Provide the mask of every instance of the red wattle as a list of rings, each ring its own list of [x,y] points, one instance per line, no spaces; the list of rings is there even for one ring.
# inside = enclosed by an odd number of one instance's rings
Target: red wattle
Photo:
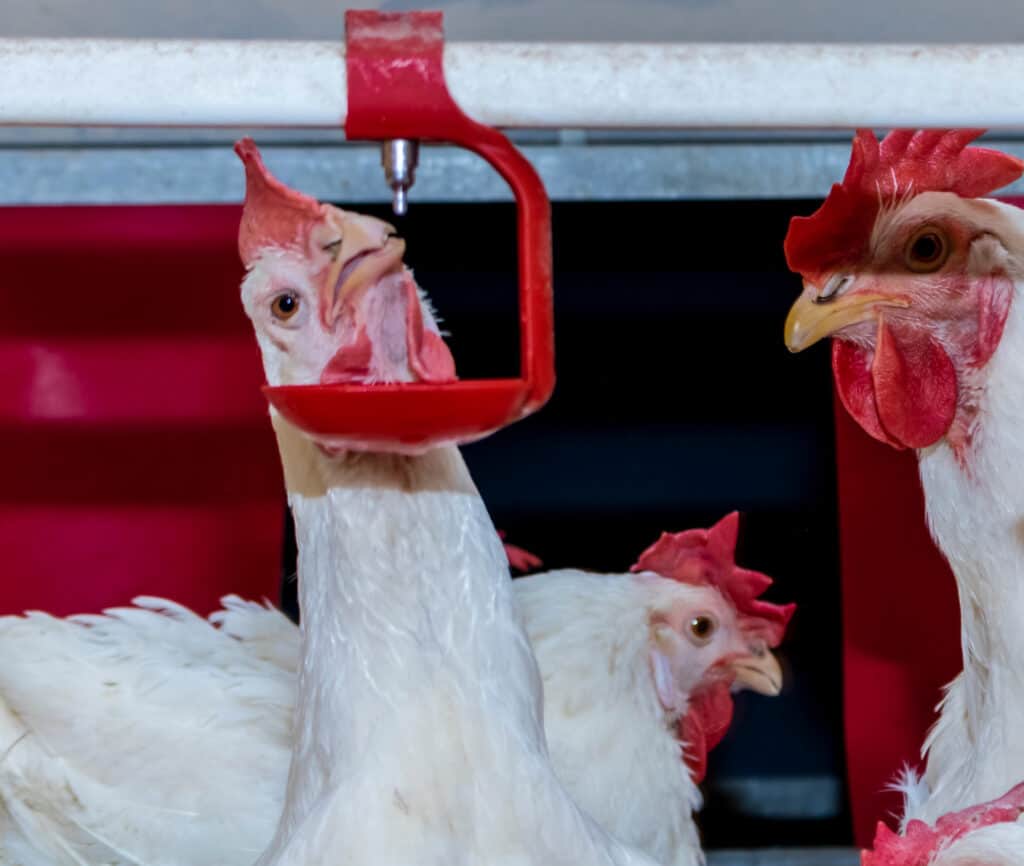
[[[733,713],[733,703],[728,682],[719,682],[690,697],[687,713],[678,721],[678,735],[685,745],[684,760],[695,782],[700,783],[706,776],[708,752],[722,741],[731,722]]]
[[[437,383],[453,381],[457,379],[454,360],[447,345],[439,334],[424,327],[416,285],[407,274],[405,286],[407,296],[406,315],[406,333],[407,349],[410,366],[422,382]]]
[[[958,389],[954,364],[942,346],[926,331],[917,328],[891,326],[880,318],[871,373],[879,420],[887,434],[906,448],[922,448],[932,445],[944,436],[951,426],[956,413]]]
[[[834,377],[841,402],[848,412],[870,436],[897,449],[901,449],[905,446],[889,436],[883,427],[877,408],[871,370],[872,356],[869,351],[855,344],[836,338],[832,346],[832,358]]]

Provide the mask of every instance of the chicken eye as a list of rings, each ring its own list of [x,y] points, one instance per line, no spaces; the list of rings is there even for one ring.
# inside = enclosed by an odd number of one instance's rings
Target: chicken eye
[[[271,311],[273,316],[280,321],[287,321],[293,317],[298,312],[300,305],[299,299],[292,292],[285,292],[275,297],[271,304]]]
[[[836,274],[829,279],[820,293],[816,296],[812,298],[813,303],[818,304],[822,304],[827,303],[835,299],[841,291],[845,289],[852,281],[852,276],[844,274]]]
[[[910,270],[919,273],[926,273],[939,270],[949,257],[950,246],[944,234],[934,227],[925,227],[917,232],[909,241],[906,246],[904,255],[905,263]]]
[[[708,642],[712,636],[716,628],[716,624],[713,618],[708,615],[702,614],[693,617],[689,622],[689,630],[691,635],[697,642],[702,644]]]

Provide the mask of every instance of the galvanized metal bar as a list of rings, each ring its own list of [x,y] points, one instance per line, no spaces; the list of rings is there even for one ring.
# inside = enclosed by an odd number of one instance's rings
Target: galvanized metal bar
[[[1024,80],[1024,45],[584,44],[451,43],[444,53],[449,89],[464,110],[483,123],[500,127],[660,128],[788,128],[871,126],[965,126],[1024,127],[1017,82]],[[1,39],[0,44],[0,124],[338,127],[346,113],[344,55],[340,42]]]
[[[834,141],[692,142],[607,145],[523,145],[523,152],[540,173],[553,201],[786,199],[823,197],[849,160],[849,137]],[[243,193],[243,180],[228,142],[195,146],[0,146],[0,205],[139,203],[151,204],[239,202]],[[340,143],[272,143],[262,148],[270,168],[287,183],[318,198],[353,205],[391,201],[377,147]],[[409,203],[511,201],[509,189],[479,157],[449,146],[424,148]],[[985,143],[1024,158],[1024,140],[991,139]],[[1005,189],[1006,194],[1024,194],[1024,180]]]

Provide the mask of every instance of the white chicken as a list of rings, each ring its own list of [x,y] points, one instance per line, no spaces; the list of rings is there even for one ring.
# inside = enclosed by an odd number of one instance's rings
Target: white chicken
[[[778,694],[782,672],[768,648],[778,646],[795,606],[778,606],[756,599],[772,582],[763,575],[736,567],[734,558],[739,516],[733,512],[710,529],[666,534],[639,557],[633,578],[573,571],[550,572],[515,581],[516,595],[540,667],[544,685],[544,723],[555,771],[579,804],[605,828],[669,866],[703,862],[692,814],[702,803],[696,783],[704,779],[708,753],[724,736],[732,718],[731,688],[741,685],[766,694]],[[701,585],[718,588],[702,598],[691,595]],[[684,744],[686,768],[680,766],[680,741]]]
[[[785,243],[788,265],[804,277],[804,291],[786,319],[786,343],[795,352],[831,335],[834,378],[844,406],[868,434],[895,447],[916,449],[930,530],[956,575],[961,605],[964,670],[948,687],[939,719],[926,741],[927,768],[922,780],[907,778],[905,820],[918,818],[931,823],[943,815],[996,797],[1024,778],[1024,534],[1024,413],[1020,396],[1024,387],[1024,307],[1018,297],[1024,278],[1024,211],[1003,202],[980,198],[1021,176],[1024,164],[1013,156],[969,145],[980,131],[900,131],[893,132],[879,144],[870,131],[858,131],[846,176],[812,217],[794,219]]]
[[[356,452],[329,453],[274,415],[298,538],[302,640],[282,616],[232,601],[220,630],[161,601],[71,623],[38,616],[5,621],[1,640],[17,647],[18,664],[4,667],[0,716],[0,796],[8,813],[1,857],[20,863],[229,863],[253,860],[282,814],[262,864],[347,862],[368,864],[650,862],[611,839],[577,808],[553,774],[544,743],[537,669],[513,606],[502,547],[455,448],[410,457]],[[247,195],[239,248],[250,271],[242,288],[271,385],[342,381],[440,381],[455,375],[450,356],[402,260],[403,247],[386,224],[322,205],[283,187],[267,174],[251,141],[237,147],[247,168]],[[736,568],[716,577],[706,555],[697,549],[688,582],[721,584],[721,591],[643,574],[616,580],[568,574],[577,592],[614,593],[633,586],[669,601],[636,609],[642,662],[630,669],[659,700],[662,737],[675,751],[661,772],[686,780],[671,730],[677,716],[688,717],[685,687],[706,680],[716,694],[734,679],[777,691],[779,669],[766,648],[779,640],[790,611],[754,600],[766,582]],[[35,675],[51,665],[66,665],[64,693],[40,693]],[[696,788],[682,787],[692,804]]]

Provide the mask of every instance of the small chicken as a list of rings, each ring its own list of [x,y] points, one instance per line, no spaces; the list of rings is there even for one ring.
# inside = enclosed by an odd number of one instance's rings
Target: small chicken
[[[709,529],[666,534],[639,557],[632,577],[594,574],[573,570],[549,572],[515,581],[517,603],[524,617],[543,678],[545,728],[556,772],[582,807],[613,834],[670,866],[701,863],[699,842],[691,814],[702,803],[697,785],[704,777],[708,751],[724,737],[732,717],[731,688],[744,687],[766,694],[777,694],[781,687],[781,670],[769,650],[779,644],[795,606],[779,606],[757,599],[772,582],[764,575],[737,567],[734,560],[739,518],[734,512]],[[682,747],[686,769],[678,761]]]
[[[230,597],[210,623],[165,599],[139,599],[136,607],[62,621],[41,614],[0,619],[0,698],[53,753],[52,764],[78,769],[72,756],[96,750],[102,743],[146,741],[112,759],[117,773],[85,765],[75,791],[81,802],[64,844],[84,863],[245,866],[268,839],[284,797],[301,645],[299,630],[276,609]],[[739,520],[734,512],[710,529],[667,534],[640,557],[631,574],[600,574],[571,570],[542,573],[511,584],[544,680],[544,727],[556,772],[576,801],[608,831],[668,866],[694,866],[703,860],[692,812],[698,809],[707,753],[724,736],[732,716],[731,690],[742,687],[777,695],[783,674],[770,649],[779,643],[794,608],[756,600],[770,579],[737,567],[733,559]],[[204,767],[201,806],[178,788],[180,766]],[[65,682],[60,693],[39,684]],[[132,853],[111,861],[111,849]],[[46,798],[46,788],[40,784],[32,796]],[[140,801],[138,785],[144,779],[146,795]],[[170,850],[172,838],[189,842]],[[73,722],[61,708],[74,706]]]
[[[1024,783],[1015,787],[999,799],[943,816],[932,827],[918,820],[910,821],[902,836],[894,833],[882,823],[878,824],[873,850],[862,852],[861,866],[1020,866],[1024,861],[1024,824],[1020,823],[1024,808]]]
[[[848,172],[813,216],[793,219],[784,247],[790,268],[803,276],[804,288],[786,321],[785,340],[795,352],[833,336],[832,363],[837,390],[845,408],[869,435],[895,448],[916,449],[929,527],[956,576],[961,604],[964,669],[948,688],[937,723],[926,741],[927,768],[922,782],[907,778],[905,819],[929,820],[996,797],[1024,778],[1024,649],[1020,624],[1024,616],[1024,546],[1024,417],[1020,395],[1024,380],[1024,307],[1018,298],[1024,278],[1024,211],[1003,202],[980,198],[1020,177],[1024,164],[1013,156],[970,145],[981,131],[898,130],[879,143],[870,131],[857,132]]]

